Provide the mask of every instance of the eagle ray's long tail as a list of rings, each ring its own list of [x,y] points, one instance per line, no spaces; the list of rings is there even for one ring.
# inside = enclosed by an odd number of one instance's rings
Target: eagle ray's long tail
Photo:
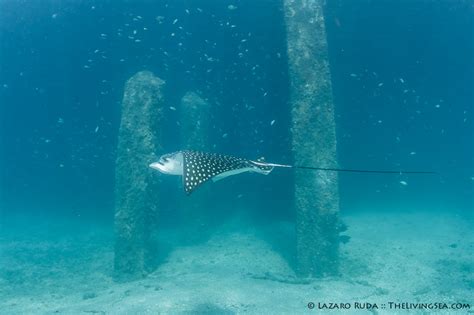
[[[359,173],[367,173],[390,174],[437,174],[436,172],[428,171],[410,171],[398,170],[400,171],[392,170],[376,170],[354,169],[328,168],[303,166],[290,165],[270,163],[260,162],[254,162],[255,163],[268,166],[287,168],[291,168],[306,169],[322,171],[346,172]]]

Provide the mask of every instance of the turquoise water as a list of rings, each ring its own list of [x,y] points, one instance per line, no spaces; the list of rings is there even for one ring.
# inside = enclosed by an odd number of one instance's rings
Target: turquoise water
[[[439,173],[433,176],[339,174],[340,216],[348,226],[349,242],[342,244],[339,274],[321,278],[299,278],[295,272],[294,172],[279,168],[267,176],[244,174],[206,185],[201,192],[186,197],[179,179],[156,173],[167,196],[160,211],[159,229],[153,232],[158,244],[156,268],[145,278],[127,282],[117,282],[114,272],[114,193],[118,135],[125,82],[138,71],[149,70],[166,82],[164,128],[169,136],[163,139],[160,155],[182,149],[177,136],[180,98],[188,91],[197,91],[210,103],[210,151],[283,164],[293,164],[287,44],[283,5],[280,1],[37,1],[0,1],[0,230],[0,314],[100,313],[111,314],[294,314],[325,311],[323,303],[350,303],[332,313],[410,313],[418,310],[390,307],[390,303],[447,303],[455,315],[472,311],[474,233],[472,228],[474,207],[473,122],[473,7],[471,1],[420,2],[327,1],[325,16],[336,121],[338,164],[342,168],[426,170]],[[379,310],[356,309],[355,302],[378,304]],[[190,207],[194,198],[204,199],[206,207]],[[316,309],[307,309],[310,302],[315,303]],[[451,303],[470,304],[459,308]]]

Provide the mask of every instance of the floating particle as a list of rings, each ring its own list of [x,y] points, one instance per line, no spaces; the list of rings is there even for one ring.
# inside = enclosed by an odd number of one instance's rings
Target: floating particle
[[[84,65],[83,68],[88,69],[91,67],[87,65]]]
[[[45,139],[44,141],[45,143],[49,143],[52,141],[49,139]]]
[[[402,84],[405,83],[404,79],[403,78],[399,78],[399,80]]]
[[[172,23],[173,25],[177,23],[178,21],[178,19],[175,19]]]
[[[59,124],[63,124],[64,122],[63,118],[59,117],[57,123]]]
[[[435,107],[436,108],[440,108],[440,104],[436,104]]]
[[[379,82],[378,87],[382,87],[384,84],[385,83],[380,83]]]
[[[234,5],[231,4],[226,7],[230,10],[236,10],[238,7]]]
[[[357,74],[351,73],[350,76],[353,77],[357,77]]]
[[[95,52],[94,53],[96,54],[100,51],[97,49],[93,51]]]
[[[382,120],[378,120],[378,122],[380,125],[383,121]]]
[[[64,167],[64,164],[60,163],[62,164],[59,164],[59,167],[62,168]]]
[[[407,184],[407,182],[405,181],[400,181],[399,183],[404,186],[408,185]]]
[[[411,153],[410,151],[410,155],[416,155],[416,152],[412,151]]]
[[[188,14],[190,14],[190,11],[187,9],[185,9],[185,12]]]
[[[53,13],[55,14],[52,14],[52,18],[54,19],[57,18],[58,14],[57,13]]]
[[[263,95],[264,97],[267,96],[268,92],[265,92]]]
[[[136,39],[135,41],[136,43],[140,43],[142,41],[140,39]]]
[[[222,138],[227,138],[228,134],[226,133],[225,132],[222,136]]]
[[[94,133],[97,133],[99,130],[99,126],[96,126],[95,131],[94,129]]]
[[[169,109],[173,111],[176,111],[176,108],[172,106],[170,106]]]
[[[3,84],[3,88],[8,88],[8,84]]]
[[[271,127],[272,126],[275,124],[276,120],[272,120],[270,123]]]

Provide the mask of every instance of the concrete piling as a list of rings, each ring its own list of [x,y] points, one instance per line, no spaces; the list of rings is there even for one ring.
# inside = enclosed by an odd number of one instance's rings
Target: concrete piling
[[[179,120],[180,124],[180,128],[181,148],[188,150],[194,150],[207,152],[211,150],[210,139],[210,124],[211,120],[210,113],[211,107],[209,103],[205,100],[196,92],[187,92],[182,98],[179,106],[180,116]],[[207,226],[212,219],[210,217],[212,212],[210,203],[211,197],[211,188],[208,183],[190,196],[182,195],[179,204],[182,221],[186,222],[186,226],[182,229],[186,242],[195,243],[200,241],[209,233]]]
[[[333,167],[337,165],[336,154],[336,131],[334,110],[323,7],[324,0],[284,0],[285,20],[287,31],[287,44],[289,65],[291,113],[292,117],[292,146],[295,164],[304,166]],[[338,209],[339,211],[338,178],[337,173],[320,171],[310,172],[301,170],[295,172],[295,190],[294,203],[296,214],[296,256],[298,273],[303,276],[319,276],[336,273],[338,264],[339,230]]]
[[[188,92],[181,98],[180,109],[180,122],[182,149],[192,150],[209,151],[210,147],[209,141],[210,113],[210,104],[195,92]]]
[[[141,277],[153,269],[156,258],[156,248],[151,236],[152,232],[156,227],[159,204],[157,186],[159,178],[147,166],[152,162],[156,161],[156,153],[161,152],[160,142],[161,132],[160,123],[163,119],[163,91],[164,81],[147,71],[142,71],[134,75],[126,82],[122,104],[115,173],[115,256],[114,260],[116,279],[132,279]]]

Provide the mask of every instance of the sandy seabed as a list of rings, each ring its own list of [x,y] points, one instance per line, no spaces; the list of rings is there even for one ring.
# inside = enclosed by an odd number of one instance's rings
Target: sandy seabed
[[[264,241],[256,227],[245,230],[223,227],[200,245],[175,247],[156,271],[144,279],[125,283],[118,283],[113,281],[113,236],[111,230],[92,226],[86,228],[69,226],[63,222],[44,222],[34,227],[24,228],[21,223],[3,225],[0,235],[0,314],[269,314],[431,314],[433,310],[390,308],[389,302],[402,303],[448,303],[469,303],[470,309],[435,311],[441,314],[459,314],[474,313],[474,232],[472,220],[446,212],[414,211],[394,214],[369,211],[343,216],[349,228],[347,233],[352,239],[341,247],[341,276],[318,279],[298,279],[287,261],[270,243]],[[320,309],[322,305],[334,307],[331,303],[348,303],[345,310]],[[289,222],[265,228],[270,231],[293,228]],[[356,301],[363,307],[367,303],[376,303],[378,309],[356,309]],[[308,309],[308,302],[316,303],[314,309]]]

